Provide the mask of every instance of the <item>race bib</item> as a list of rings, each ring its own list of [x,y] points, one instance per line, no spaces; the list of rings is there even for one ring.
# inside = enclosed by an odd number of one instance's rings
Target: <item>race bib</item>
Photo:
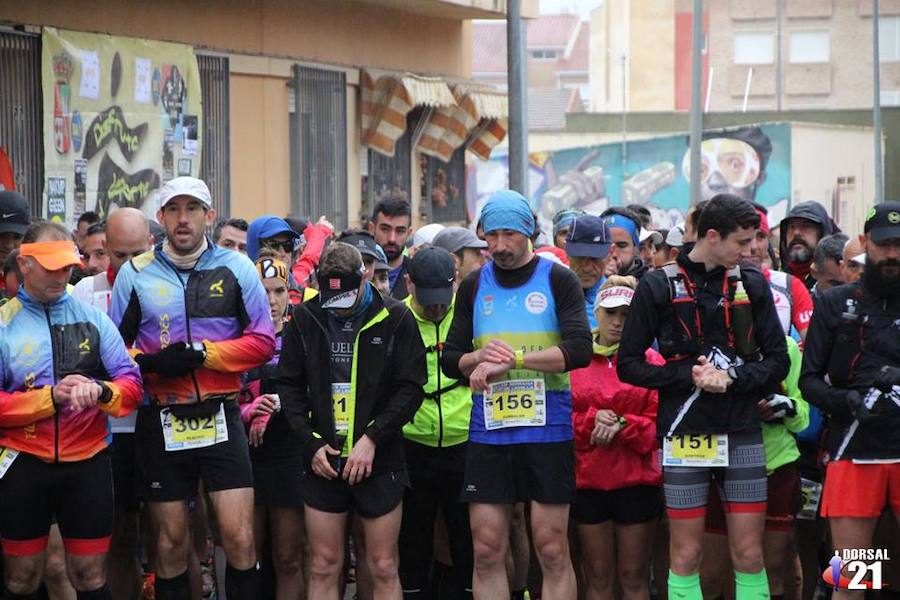
[[[817,518],[819,505],[820,505],[823,487],[822,483],[817,482],[801,477],[800,483],[802,499],[801,510],[796,514],[797,519],[813,520]]]
[[[664,438],[663,453],[663,466],[708,467],[725,467],[729,465],[728,452],[728,434],[698,434],[696,435],[675,435]]]
[[[494,383],[490,385],[484,397],[484,409],[485,429],[493,430],[511,427],[530,426],[542,426],[546,424],[546,396],[545,383],[543,379],[518,379]]]
[[[220,404],[219,409],[215,414],[205,416],[181,418],[174,415],[169,408],[161,408],[160,415],[164,438],[166,451],[178,451],[208,447],[228,440],[228,431],[225,416],[224,404]]]
[[[340,436],[345,436],[348,434],[350,417],[349,412],[349,399],[351,391],[351,383],[332,383],[332,390],[333,412],[336,434]]]
[[[19,451],[9,448],[3,448],[0,452],[0,480],[4,476],[18,455]]]

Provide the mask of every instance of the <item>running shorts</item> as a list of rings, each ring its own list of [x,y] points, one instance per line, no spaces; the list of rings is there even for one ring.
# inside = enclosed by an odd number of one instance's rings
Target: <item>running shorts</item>
[[[900,514],[900,463],[855,464],[849,459],[828,462],[822,500],[821,515],[825,517],[843,517],[876,518],[880,516],[883,510],[888,505],[895,514]]]
[[[765,530],[769,532],[790,533],[796,514],[801,508],[800,478],[798,464],[794,462],[783,465],[774,470],[767,478],[767,501]],[[706,529],[708,533],[727,534],[727,524],[719,489],[710,489],[706,514]]]
[[[113,523],[113,487],[110,454],[108,450],[104,450],[84,461],[48,463],[32,455],[20,452],[0,481],[0,532],[4,554],[16,556],[31,556],[45,551],[51,524],[55,520],[58,524],[67,554],[87,556],[101,554],[108,552]]]
[[[469,442],[466,455],[465,470],[461,500],[468,503],[511,504],[526,501],[534,501],[546,504],[570,504],[575,498],[574,443],[570,440],[560,442],[501,445],[492,445]]]
[[[589,525],[600,524],[610,520],[617,524],[626,525],[643,523],[660,517],[662,513],[662,495],[660,486],[646,485],[637,485],[611,490],[579,489],[576,494],[576,498],[572,512],[573,518],[578,524]]]
[[[303,502],[309,507],[326,513],[348,513],[351,509],[365,519],[372,519],[386,515],[399,506],[403,498],[405,490],[409,483],[407,474],[405,470],[374,474],[352,486],[341,478],[329,479],[319,476],[310,471],[305,472],[302,479]]]
[[[665,500],[668,518],[701,518],[705,516],[711,480],[715,482],[721,496],[726,512],[764,512],[766,508],[767,487],[766,480],[765,454],[760,430],[728,433],[729,466],[725,467],[703,467],[663,466]],[[662,464],[662,451],[660,451],[660,461]]]

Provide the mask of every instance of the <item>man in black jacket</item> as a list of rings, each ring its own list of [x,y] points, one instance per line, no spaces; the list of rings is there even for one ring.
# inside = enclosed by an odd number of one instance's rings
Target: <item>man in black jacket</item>
[[[760,219],[751,204],[735,196],[721,193],[710,200],[699,217],[696,244],[689,253],[679,255],[676,262],[644,276],[634,296],[619,351],[618,373],[623,382],[659,390],[658,434],[663,445],[663,473],[671,534],[669,588],[671,597],[701,599],[698,569],[710,479],[714,480],[726,506],[729,542],[735,568],[738,594],[769,593],[763,562],[762,546],[766,504],[766,470],[757,403],[777,390],[789,367],[786,344],[767,282],[757,269],[736,266],[747,258]],[[661,366],[648,364],[644,354],[655,338],[667,363]]]
[[[795,205],[779,225],[780,231],[779,253],[783,270],[802,280],[809,290],[817,281],[810,273],[815,249],[822,238],[841,231],[828,215],[825,207],[815,201],[807,201]]]
[[[365,536],[365,557],[372,576],[375,597],[400,598],[401,591],[397,568],[397,542],[401,521],[401,501],[408,482],[401,429],[415,414],[423,400],[423,386],[427,380],[423,345],[415,320],[405,305],[381,296],[366,279],[362,256],[353,246],[336,241],[323,252],[317,271],[320,296],[297,306],[284,332],[278,389],[285,416],[301,438],[305,457],[303,488],[307,531],[313,558],[308,595],[313,598],[338,598],[347,515],[351,508],[361,519]]]
[[[900,503],[896,491],[900,481],[900,202],[885,202],[870,210],[860,241],[866,251],[866,266],[861,280],[826,290],[818,298],[807,338],[800,387],[805,398],[828,414],[830,422],[827,448],[832,460],[827,465],[825,489],[822,496],[821,515],[829,519],[834,548],[871,548],[873,531],[884,508],[889,504],[895,515],[900,515]],[[841,591],[834,598],[856,597]]]

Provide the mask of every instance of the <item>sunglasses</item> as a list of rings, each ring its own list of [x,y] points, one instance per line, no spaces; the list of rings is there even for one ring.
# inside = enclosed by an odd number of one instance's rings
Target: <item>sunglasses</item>
[[[260,242],[261,247],[276,250],[280,249],[287,253],[292,253],[297,250],[300,244],[300,240],[296,239],[281,241],[270,239],[262,240]]]

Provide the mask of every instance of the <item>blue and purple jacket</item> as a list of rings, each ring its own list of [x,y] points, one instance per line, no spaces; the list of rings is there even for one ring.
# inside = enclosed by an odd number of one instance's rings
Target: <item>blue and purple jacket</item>
[[[197,403],[240,392],[243,372],[267,363],[273,354],[276,343],[266,295],[254,265],[242,254],[218,247],[210,242],[193,269],[187,270],[178,269],[162,251],[161,245],[123,265],[114,284],[109,316],[119,327],[126,344],[144,353],[154,353],[175,342],[204,342],[207,355],[203,365],[186,376],[173,378],[152,374],[144,374],[145,403],[159,406]]]

